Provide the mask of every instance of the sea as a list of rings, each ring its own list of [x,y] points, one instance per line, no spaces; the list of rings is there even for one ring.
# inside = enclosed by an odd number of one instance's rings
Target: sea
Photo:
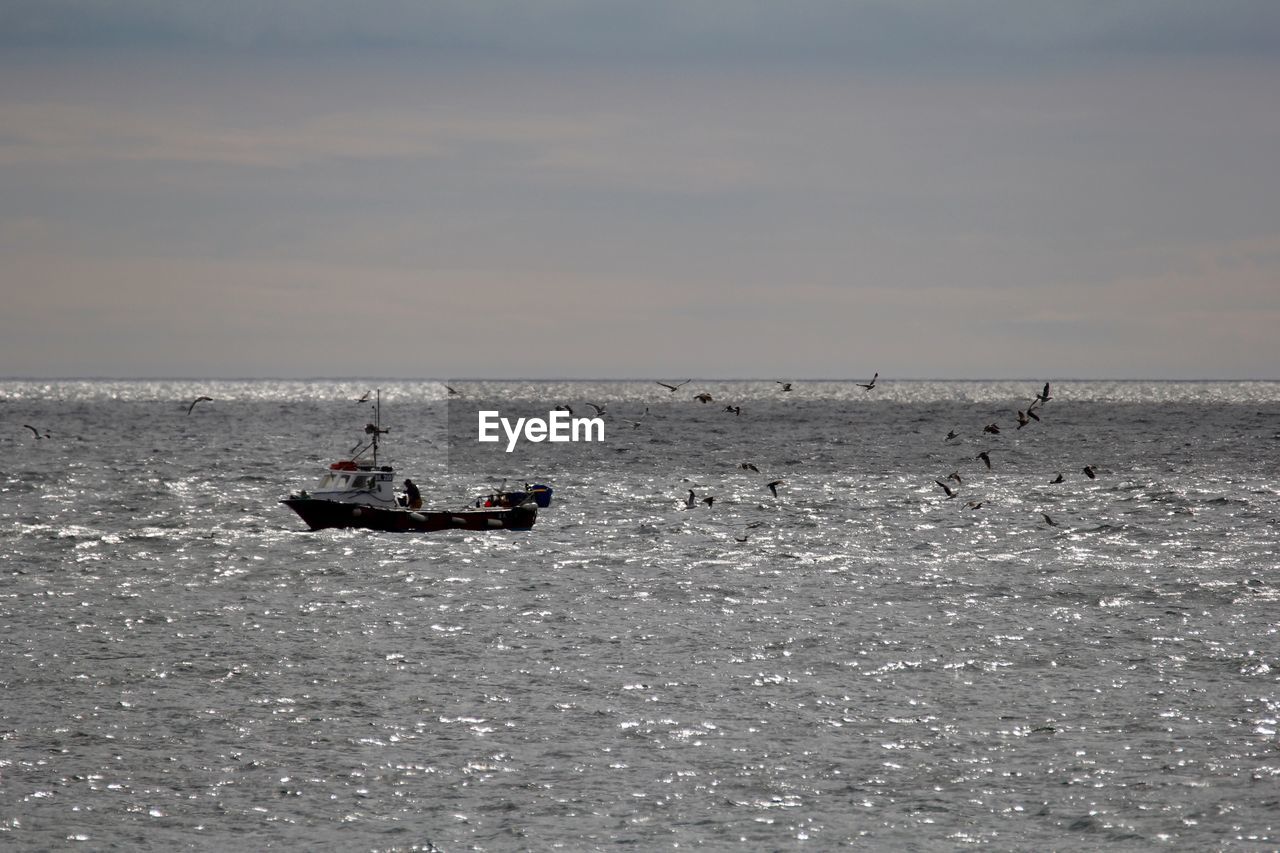
[[[653,381],[165,380],[0,380],[0,842],[4,851],[83,850],[527,851],[662,850],[1280,850],[1280,382],[1054,381],[1042,402],[1043,380],[931,381],[721,381]],[[380,462],[418,483],[429,509],[470,507],[483,494],[536,481],[554,489],[533,530],[411,534],[309,529],[279,500],[312,485],[329,464],[358,452],[377,419]],[[594,415],[603,408],[601,441],[480,445],[475,412]]]

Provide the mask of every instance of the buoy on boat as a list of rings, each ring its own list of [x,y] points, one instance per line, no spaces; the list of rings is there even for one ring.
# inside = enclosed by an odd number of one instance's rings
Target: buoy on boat
[[[360,517],[363,512],[362,508],[357,506],[352,509],[352,517]]]

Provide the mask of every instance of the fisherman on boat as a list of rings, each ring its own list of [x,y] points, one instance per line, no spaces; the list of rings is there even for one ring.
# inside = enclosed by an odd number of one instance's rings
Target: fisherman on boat
[[[406,493],[403,499],[403,504],[412,510],[417,510],[422,507],[423,501],[418,487],[409,479],[405,479],[403,484],[405,488]]]

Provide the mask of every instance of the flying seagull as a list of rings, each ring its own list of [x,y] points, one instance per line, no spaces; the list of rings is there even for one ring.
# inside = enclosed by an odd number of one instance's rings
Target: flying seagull
[[[876,382],[878,378],[878,371],[873,376],[869,383],[857,383],[862,387],[867,390],[871,390],[876,386]]]
[[[1053,398],[1050,395],[1050,383],[1046,382],[1043,387],[1043,389],[1036,397],[1036,402],[1043,403],[1048,401]]]
[[[1064,478],[1063,473],[1059,472],[1056,477],[1056,478],[1049,482],[1052,484],[1059,484],[1064,482]]]
[[[714,398],[710,394],[706,392],[702,392],[694,397],[694,398],[705,404],[713,401]]]
[[[941,480],[935,480],[935,483],[943,489],[948,499],[952,498],[956,495],[951,488],[945,483]]]
[[[775,480],[766,484],[767,487],[772,493],[775,498],[778,496],[777,491],[777,486],[781,485],[785,482],[782,480]]]
[[[32,431],[36,439],[38,440],[51,437],[47,431],[43,434],[37,429],[35,427],[28,424],[23,424],[24,427]]]
[[[555,407],[555,411],[566,411],[570,417],[573,417],[573,412],[572,408],[567,405],[558,405]]]
[[[737,416],[740,416],[741,412],[741,407],[737,406],[727,405],[724,410],[726,412],[733,413]]]
[[[692,508],[695,506],[696,498],[694,490],[690,489],[688,492],[688,496],[685,502],[686,508]]]
[[[739,465],[739,469],[748,470],[759,473],[758,467],[752,463],[748,462],[744,462]]]
[[[449,395],[457,395],[460,393],[449,385],[445,385],[445,389],[446,388]]]
[[[958,437],[959,433],[958,433],[953,429],[948,431],[948,433],[944,440],[950,441]]]
[[[365,391],[359,399],[355,401],[357,405],[364,403],[368,401],[372,392],[370,391]]]
[[[1085,465],[1082,470],[1085,475],[1090,479],[1096,479],[1096,473],[1094,467],[1091,465]]]
[[[595,410],[597,416],[601,416],[607,414],[605,407],[597,405],[593,403],[588,402],[587,404]]]
[[[782,385],[781,391],[786,392],[790,392],[792,389],[792,382],[786,381],[779,381],[775,380],[776,384]]]
[[[187,413],[189,415],[198,403],[206,401],[213,401],[212,397],[202,395],[193,400],[189,407]]]
[[[998,423],[994,422],[989,424],[982,429],[984,433],[996,434],[1000,434],[1000,429]]]
[[[702,503],[705,503],[710,509],[715,501],[715,496],[708,496],[702,499]]]
[[[1046,524],[1053,526],[1059,526],[1057,522],[1046,513],[1040,512]]]
[[[988,451],[982,451],[974,457],[980,459],[981,459],[989,470],[991,467],[991,461],[988,454]]]
[[[658,384],[668,389],[673,393],[684,385],[689,383],[692,380],[687,380],[674,384],[669,384],[661,381],[657,381]]]

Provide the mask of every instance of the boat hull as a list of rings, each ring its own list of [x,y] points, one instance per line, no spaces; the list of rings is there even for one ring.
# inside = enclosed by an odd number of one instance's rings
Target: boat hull
[[[366,529],[387,532],[433,532],[451,530],[486,531],[503,529],[512,530],[528,530],[534,525],[537,515],[537,506],[527,505],[508,508],[490,508],[453,511],[435,510],[412,510],[405,508],[385,508],[313,498],[290,497],[281,501],[299,515],[311,530],[338,528]]]

